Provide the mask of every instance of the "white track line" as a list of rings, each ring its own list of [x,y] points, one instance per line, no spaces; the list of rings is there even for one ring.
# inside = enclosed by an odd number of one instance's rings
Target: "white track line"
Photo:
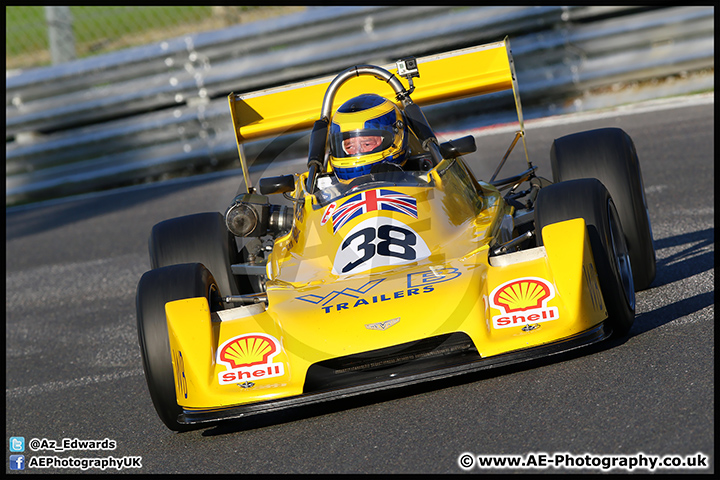
[[[601,119],[623,116],[695,106],[699,105],[714,104],[714,92],[688,96],[657,99],[599,110],[559,115],[525,120],[525,129],[539,128],[572,124]],[[511,132],[515,132],[518,128],[518,121],[504,124],[444,132],[437,132],[448,138],[462,135],[486,136]]]
[[[132,376],[143,375],[143,369],[135,369],[112,373],[89,376],[63,381],[56,381],[24,387],[16,387],[6,389],[6,400],[55,392],[69,388],[79,387],[111,381],[115,381]]]

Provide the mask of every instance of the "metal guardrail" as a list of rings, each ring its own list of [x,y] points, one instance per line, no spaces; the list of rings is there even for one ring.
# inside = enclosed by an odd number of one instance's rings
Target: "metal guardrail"
[[[509,34],[524,106],[566,98],[592,89],[617,83],[667,77],[689,71],[714,68],[714,7],[469,7],[461,8],[439,7],[315,7],[294,15],[173,39],[160,43],[8,76],[6,82],[6,205],[112,187],[193,169],[219,168],[238,160],[226,96],[230,91],[243,92],[331,74],[357,63],[387,64],[406,55],[422,55],[495,41]],[[295,136],[273,144],[258,141],[246,148],[249,159],[269,148],[282,149],[299,139]],[[471,100],[463,103],[465,110],[477,108]]]

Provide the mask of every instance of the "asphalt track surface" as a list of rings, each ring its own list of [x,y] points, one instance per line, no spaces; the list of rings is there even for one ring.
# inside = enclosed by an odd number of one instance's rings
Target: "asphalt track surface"
[[[87,458],[140,457],[142,468],[123,471],[133,473],[462,473],[461,454],[515,456],[537,465],[564,452],[574,456],[575,466],[589,465],[593,468],[573,471],[598,473],[601,456],[661,457],[707,455],[707,469],[655,470],[662,472],[714,472],[714,95],[689,101],[652,103],[592,114],[529,121],[526,126],[530,159],[550,178],[549,151],[553,137],[604,126],[622,127],[634,138],[642,166],[658,261],[657,276],[651,288],[637,294],[637,317],[628,338],[554,358],[378,394],[255,417],[179,434],[168,431],[155,414],[144,379],[136,334],[135,289],[141,274],[148,269],[147,238],[152,225],[167,218],[204,211],[224,211],[241,182],[236,173],[176,181],[6,210],[6,438],[19,435],[26,439],[25,457]],[[504,128],[477,131],[479,152],[467,158],[478,177],[488,179],[513,137]],[[73,451],[30,450],[30,440],[115,440],[115,450]],[[476,457],[469,472],[559,472],[553,467],[479,470]],[[502,172],[510,174],[522,167],[511,159]],[[54,468],[33,471],[75,473],[79,468]]]

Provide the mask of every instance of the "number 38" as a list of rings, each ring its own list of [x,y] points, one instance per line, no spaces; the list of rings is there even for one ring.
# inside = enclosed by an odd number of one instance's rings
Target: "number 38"
[[[361,229],[345,239],[341,247],[341,251],[350,247],[355,239],[362,237],[361,243],[357,246],[356,250],[358,253],[362,252],[361,257],[355,261],[347,263],[342,269],[342,273],[346,273],[372,258],[376,255],[391,257],[395,257],[411,261],[416,259],[416,252],[412,247],[416,244],[417,240],[415,233],[410,230],[394,225],[382,225],[377,228],[373,227],[369,227]],[[377,244],[373,243],[376,238],[380,240]]]

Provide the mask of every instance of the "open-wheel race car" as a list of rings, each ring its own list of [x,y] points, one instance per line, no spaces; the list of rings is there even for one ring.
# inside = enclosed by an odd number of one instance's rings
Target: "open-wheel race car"
[[[394,67],[354,66],[333,77],[245,94],[230,94],[229,101],[245,182],[225,213],[209,212],[169,219],[154,226],[148,243],[152,268],[139,281],[136,300],[139,340],[147,384],[157,413],[168,428],[178,431],[202,424],[388,389],[543,357],[628,333],[635,316],[635,291],[649,287],[655,275],[655,254],[639,162],[633,142],[623,130],[613,128],[585,131],[556,139],[551,148],[552,181],[539,176],[527,156],[522,112],[508,39],[499,42],[427,57],[401,59]],[[473,135],[440,143],[419,106],[505,90],[513,90],[520,127],[490,181],[478,181],[462,157],[476,150]],[[311,129],[306,172],[262,178],[253,188],[242,149],[244,141]],[[524,146],[527,167],[515,176],[495,178],[518,141]],[[271,203],[271,196],[280,194],[287,200]]]

